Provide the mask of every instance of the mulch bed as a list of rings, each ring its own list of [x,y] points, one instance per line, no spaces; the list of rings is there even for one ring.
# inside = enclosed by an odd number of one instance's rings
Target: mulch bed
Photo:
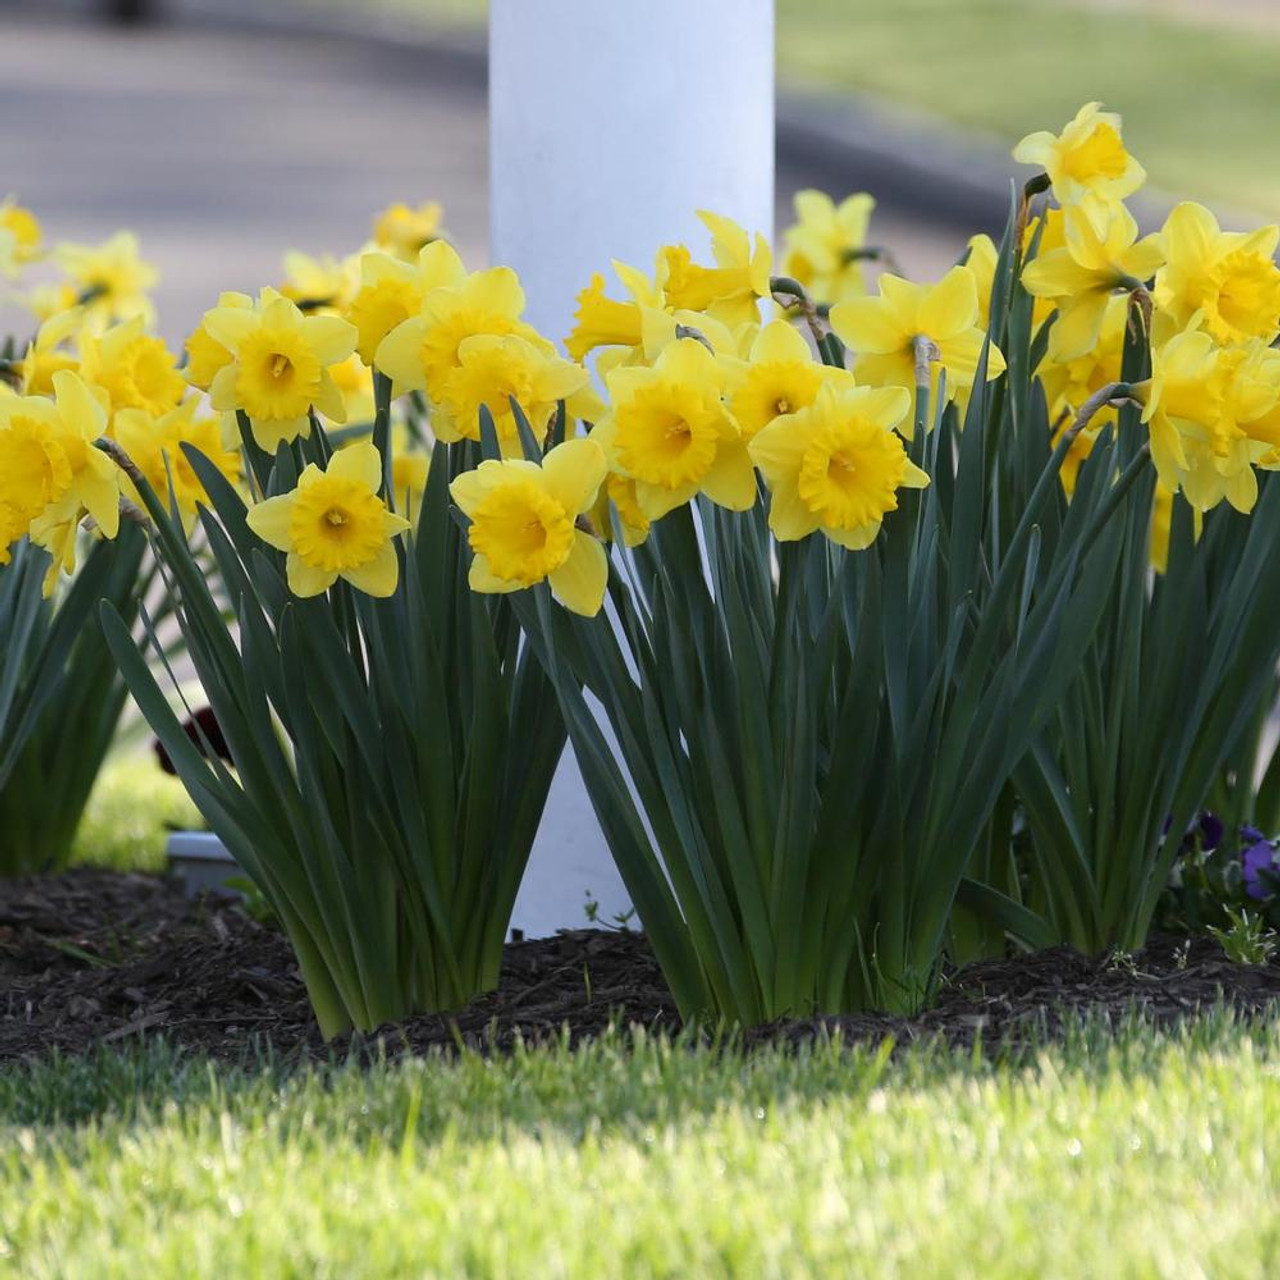
[[[349,1040],[325,1045],[317,1032],[289,946],[282,935],[246,916],[232,900],[213,897],[190,903],[175,883],[157,877],[82,870],[64,875],[0,881],[0,1062],[38,1058],[56,1048],[67,1055],[162,1035],[178,1046],[236,1059],[257,1043],[286,1058],[326,1058],[349,1048]],[[950,977],[933,1008],[911,1020],[882,1014],[785,1021],[747,1033],[746,1044],[795,1043],[838,1029],[846,1040],[878,1041],[891,1033],[900,1044],[935,1035],[959,1045],[1031,1039],[1058,1033],[1085,1013],[1120,1019],[1137,1009],[1154,1022],[1168,1024],[1219,1000],[1251,1015],[1280,999],[1280,965],[1231,965],[1213,940],[1161,938],[1133,957],[1089,958],[1064,948],[973,965]],[[672,999],[642,934],[579,929],[507,946],[500,988],[450,1017],[421,1016],[380,1033],[388,1052],[466,1046],[487,1050],[569,1034],[575,1042],[598,1034],[616,1020],[674,1032],[680,1025]]]

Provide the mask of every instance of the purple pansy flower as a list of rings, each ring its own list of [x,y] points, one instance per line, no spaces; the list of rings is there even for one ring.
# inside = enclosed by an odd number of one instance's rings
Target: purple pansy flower
[[[1211,852],[1216,849],[1221,842],[1225,833],[1225,828],[1221,819],[1214,813],[1207,811],[1200,813],[1198,824],[1201,844],[1201,848],[1206,852]]]
[[[1244,847],[1241,855],[1243,876],[1246,892],[1252,899],[1263,900],[1270,896],[1270,889],[1262,882],[1261,873],[1272,869],[1274,864],[1274,850],[1271,842],[1260,836],[1256,829],[1247,827],[1242,830],[1242,838],[1258,837]]]

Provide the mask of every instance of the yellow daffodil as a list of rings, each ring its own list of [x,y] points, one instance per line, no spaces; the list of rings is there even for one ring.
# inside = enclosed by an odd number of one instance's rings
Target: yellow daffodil
[[[119,523],[119,484],[117,467],[93,444],[106,430],[107,412],[89,388],[76,374],[61,370],[54,375],[54,398],[19,396],[0,398],[0,507],[5,508],[6,533],[17,523],[21,532],[38,519],[52,523],[77,522],[86,510],[107,538],[116,536]]]
[[[794,541],[820,530],[835,543],[851,550],[864,549],[877,537],[884,516],[898,507],[897,489],[925,487],[929,477],[911,462],[895,429],[904,422],[910,408],[910,396],[903,388],[842,387],[828,383],[810,407],[780,418],[757,434],[750,444],[750,454],[770,489],[770,528],[780,541]]]
[[[146,292],[160,279],[157,270],[140,258],[137,236],[123,230],[97,246],[74,243],[59,244],[53,255],[74,283],[79,295],[70,301],[82,301],[91,316],[108,321],[141,318],[148,324],[154,323],[154,309]],[[64,310],[68,304],[64,302],[56,310]]]
[[[1171,212],[1161,233],[1167,262],[1156,277],[1154,296],[1165,331],[1184,329],[1199,315],[1205,330],[1219,343],[1230,344],[1256,337],[1271,342],[1280,330],[1280,271],[1274,262],[1280,227],[1272,224],[1248,233],[1222,232],[1214,215],[1201,205],[1184,201]]]
[[[854,299],[831,309],[832,329],[857,355],[854,371],[860,384],[902,387],[909,392],[914,410],[917,362],[916,343],[919,338],[930,344],[937,357],[932,363],[932,396],[936,398],[941,370],[945,369],[948,398],[973,385],[985,336],[978,324],[980,314],[975,276],[966,266],[956,266],[934,286],[916,285],[891,274],[880,276],[880,296]],[[1005,368],[1004,358],[994,343],[989,349],[987,379],[996,378]],[[909,416],[903,428],[909,439],[914,427]]]
[[[555,598],[571,611],[588,617],[599,613],[607,584],[608,562],[602,543],[576,524],[579,516],[591,510],[607,471],[604,453],[592,438],[576,438],[548,451],[541,466],[522,460],[486,460],[477,469],[459,476],[450,486],[451,496],[469,520],[468,539],[474,554],[468,580],[475,591],[504,594],[547,581]]]
[[[278,291],[283,296],[297,303],[302,310],[309,312],[320,310],[343,310],[349,303],[358,285],[359,261],[357,254],[341,259],[327,253],[316,257],[297,251],[289,251],[284,257],[285,278]]]
[[[679,338],[664,349],[651,367],[620,367],[609,372],[607,382],[612,409],[591,435],[606,451],[611,469],[634,481],[636,503],[647,519],[656,520],[702,491],[715,502],[732,510],[749,510],[756,498],[755,478],[742,433],[722,401],[725,374],[715,356],[696,338]]]
[[[216,375],[234,360],[233,352],[210,335],[202,322],[187,339],[184,345],[186,361],[182,372],[187,381],[194,387],[208,391]],[[237,309],[252,311],[255,302],[249,295],[227,290],[219,295],[218,309]]]
[[[382,457],[373,444],[365,440],[334,453],[325,472],[312,463],[303,472],[294,491],[258,503],[248,512],[248,527],[271,546],[287,553],[286,570],[290,591],[301,597],[315,596],[329,589],[340,577],[371,597],[387,597],[394,594],[399,579],[399,562],[393,539],[410,527],[408,521],[390,511],[378,493],[382,478]]]
[[[42,239],[42,231],[39,222],[31,212],[18,204],[12,197],[8,197],[0,203],[0,276],[15,276],[20,268],[39,257]]]
[[[406,261],[386,253],[366,253],[360,259],[360,284],[346,312],[346,317],[358,330],[357,353],[366,364],[373,365],[380,342],[396,327],[419,312],[426,296],[434,288],[458,286],[465,277],[465,269],[455,251],[442,242],[434,242],[424,247],[413,261]]]
[[[594,273],[588,287],[578,295],[574,329],[565,341],[566,348],[573,359],[581,362],[593,350],[600,347],[617,346],[633,348],[641,345],[641,306],[635,300],[619,301],[605,296],[605,282],[602,274]]]
[[[612,268],[629,295],[628,301],[617,301],[606,297],[604,277],[598,273],[592,276],[591,284],[578,295],[574,329],[565,340],[565,346],[572,358],[580,362],[593,350],[603,347],[624,349],[623,354],[613,359],[613,364],[633,362],[643,357],[644,310],[664,311],[668,305],[662,287],[638,269],[613,259]]]
[[[1221,348],[1204,332],[1192,328],[1152,350],[1152,378],[1134,388],[1144,406],[1143,421],[1148,422],[1152,457],[1162,481],[1172,490],[1181,490],[1195,509],[1205,512],[1225,499],[1237,510],[1248,513],[1257,499],[1257,482],[1252,467],[1258,460],[1270,463],[1279,442],[1273,415],[1280,397],[1280,353],[1257,341],[1247,347]]]
[[[430,201],[414,207],[398,202],[392,204],[375,218],[373,229],[373,240],[380,249],[410,263],[416,260],[423,247],[443,236],[442,224],[443,212],[440,204]]]
[[[825,192],[808,189],[795,193],[794,206],[797,221],[783,235],[786,248],[781,273],[799,282],[817,303],[835,304],[867,293],[860,252],[864,249],[870,217],[875,207],[875,200],[868,194],[858,193],[848,196],[837,205]]]
[[[219,411],[241,410],[248,415],[258,446],[273,454],[280,443],[310,433],[309,411],[314,408],[336,423],[345,422],[344,398],[328,369],[350,357],[355,347],[356,329],[345,320],[331,315],[304,315],[293,302],[266,288],[256,307],[226,306],[207,312],[201,325],[210,337],[230,351],[235,359],[218,371],[210,387],[210,403]]]
[[[76,370],[80,364],[78,358],[64,348],[64,344],[80,330],[84,322],[83,308],[76,307],[55,315],[42,322],[19,364],[23,394],[52,396],[53,392],[53,374],[63,370]]]
[[[747,441],[777,418],[811,406],[823,384],[834,381],[853,386],[853,376],[844,370],[825,366],[816,361],[804,337],[785,320],[775,320],[756,331],[748,330],[751,340],[745,359],[726,362],[728,406]]]
[[[483,406],[491,413],[503,456],[520,456],[523,452],[512,400],[521,407],[540,443],[547,436],[560,401],[564,400],[571,416],[596,415],[597,400],[589,387],[589,375],[583,368],[530,343],[524,336],[481,334],[464,339],[457,349],[457,365],[444,383],[431,424],[436,438],[446,442],[480,438],[480,411]]]
[[[81,339],[81,374],[89,383],[106,391],[112,414],[128,408],[140,409],[152,417],[161,416],[177,406],[188,386],[176,367],[176,357],[161,339],[147,333],[140,316],[110,328],[98,336],[86,333]]]
[[[1087,103],[1058,135],[1045,131],[1035,132],[1022,139],[1013,150],[1013,157],[1017,162],[1042,167],[1049,178],[1054,196],[1063,207],[1078,206],[1094,224],[1096,233],[1102,235],[1114,206],[1139,188],[1146,179],[1145,170],[1127,151],[1122,140],[1120,115],[1101,111],[1101,103]]]
[[[458,284],[432,289],[425,298],[420,312],[401,323],[381,342],[375,355],[375,367],[392,379],[397,393],[415,390],[424,391],[434,406],[443,398],[449,379],[459,366],[459,349],[466,339],[480,335],[519,336],[547,354],[555,355],[554,346],[520,319],[526,298],[514,271],[503,266],[466,275],[454,250],[441,240],[427,249],[457,262]]]
[[[241,469],[239,442],[226,418],[196,418],[200,400],[191,398],[176,408],[157,417],[139,409],[126,409],[117,414],[114,425],[114,436],[157,493],[167,501],[171,486],[179,512],[188,530],[194,525],[198,503],[208,504],[208,495],[182,447],[187,443],[205,456],[233,484],[239,480]]]
[[[707,313],[731,326],[759,320],[758,299],[769,296],[773,254],[763,235],[757,234],[753,243],[747,232],[731,220],[707,211],[699,211],[698,217],[711,232],[715,268],[695,264],[684,246],[667,246],[662,255],[665,274],[662,284],[667,304],[673,308]]]
[[[1050,333],[1049,350],[1055,360],[1068,361],[1084,355],[1097,343],[1110,298],[1117,289],[1130,291],[1146,282],[1163,262],[1162,238],[1153,235],[1137,240],[1137,223],[1123,205],[1115,205],[1105,225],[1104,233],[1099,236],[1092,222],[1077,209],[1067,209],[1065,222],[1066,242],[1063,248],[1043,252],[1023,268],[1022,283],[1031,294],[1054,301],[1059,315]]]

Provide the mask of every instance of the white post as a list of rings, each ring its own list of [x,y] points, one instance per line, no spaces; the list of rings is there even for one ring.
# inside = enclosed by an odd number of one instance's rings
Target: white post
[[[651,273],[657,248],[666,243],[685,243],[700,261],[709,261],[709,238],[695,214],[702,208],[731,217],[753,232],[772,234],[774,199],[774,0],[490,0],[491,262],[515,267],[528,295],[526,318],[553,339],[563,340],[571,328],[576,294],[616,258]],[[583,925],[584,893],[590,890],[606,920],[629,905],[570,752],[556,777],[512,924],[532,936]]]

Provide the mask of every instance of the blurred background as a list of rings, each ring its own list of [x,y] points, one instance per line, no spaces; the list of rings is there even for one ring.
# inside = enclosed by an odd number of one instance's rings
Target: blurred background
[[[345,255],[367,238],[373,213],[394,200],[443,202],[448,232],[473,267],[486,259],[485,0],[0,0],[0,187],[36,210],[51,240],[101,241],[119,226],[134,229],[162,275],[156,294],[162,334],[178,341],[222,290],[279,281],[284,250]],[[776,20],[779,73],[778,230],[787,224],[794,190],[817,185],[838,196],[866,189],[880,200],[870,239],[892,248],[909,275],[934,276],[956,259],[973,230],[998,230],[1007,206],[1010,145],[1031,129],[1059,128],[1085,100],[1100,99],[1124,116],[1126,141],[1150,171],[1149,222],[1181,195],[1204,198],[1233,226],[1280,217],[1280,0],[779,0]],[[10,300],[0,302],[0,332],[27,330]],[[573,74],[573,49],[566,49],[564,67],[530,68],[533,75]]]

